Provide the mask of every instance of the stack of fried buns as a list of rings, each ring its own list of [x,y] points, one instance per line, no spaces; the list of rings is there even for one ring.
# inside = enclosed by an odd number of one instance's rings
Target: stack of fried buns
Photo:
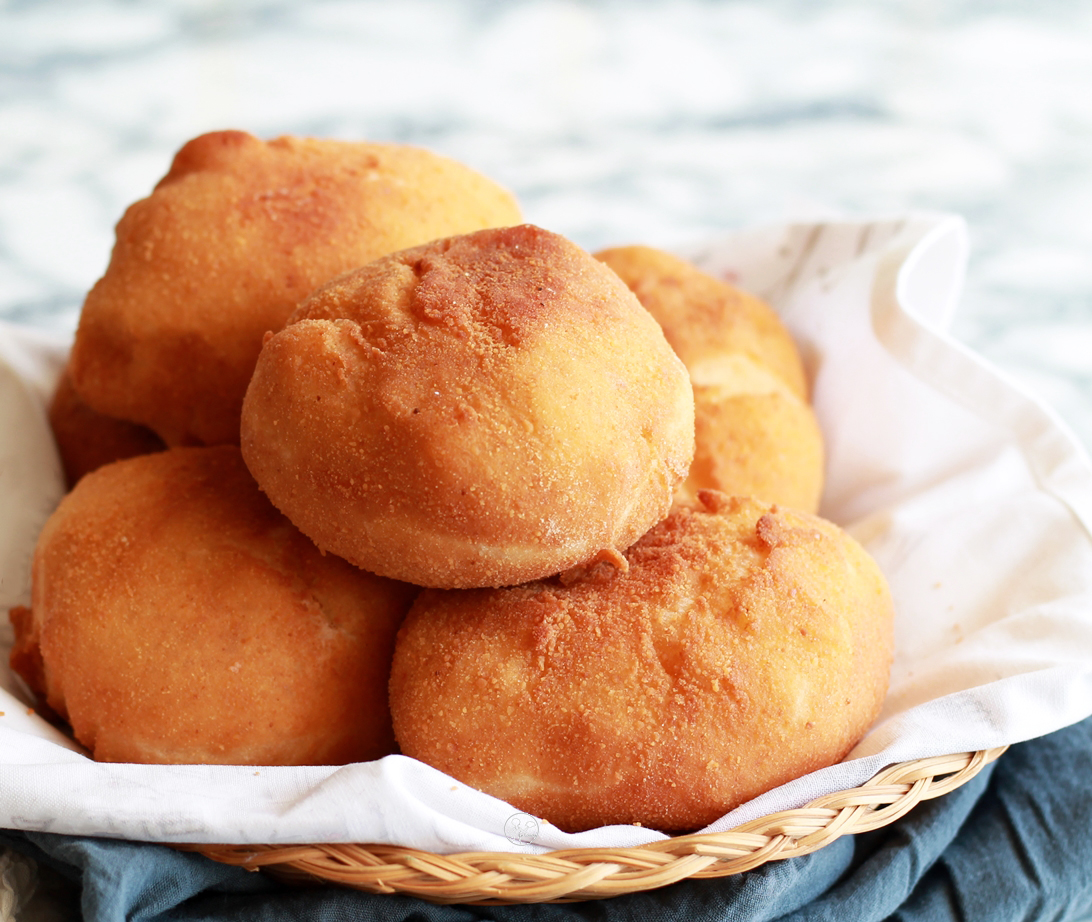
[[[665,252],[633,245],[591,255],[560,235],[523,222],[512,196],[472,170],[422,150],[392,145],[279,138],[268,143],[232,130],[189,141],[151,195],[126,211],[106,273],[89,293],[50,417],[70,490],[44,528],[35,551],[30,606],[13,609],[12,668],[95,759],[151,763],[344,764],[402,752],[568,831],[628,822],[674,831],[697,829],[770,788],[844,758],[871,725],[885,696],[892,651],[892,601],[878,565],[842,529],[816,516],[823,485],[823,445],[797,348],[771,307]]]

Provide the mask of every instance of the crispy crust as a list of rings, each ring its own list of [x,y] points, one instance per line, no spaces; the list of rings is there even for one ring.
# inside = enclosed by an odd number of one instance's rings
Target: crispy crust
[[[737,805],[779,784],[842,759],[874,720],[885,694],[892,652],[892,606],[885,580],[863,549],[832,524],[805,514],[703,490],[704,508],[679,507],[627,552],[628,573],[594,569],[568,586],[555,579],[507,589],[421,593],[399,634],[391,677],[391,706],[401,751],[569,831],[616,823],[639,823],[669,831],[701,828]]]
[[[377,758],[394,750],[385,690],[395,632],[416,590],[364,573],[331,556],[323,556],[263,498],[233,447],[174,449],[111,464],[83,478],[48,521],[34,555],[32,608],[11,613],[16,639],[10,664],[72,728],[75,736],[98,760],[166,763],[335,764]]]
[[[661,325],[667,339],[688,368],[695,391],[696,455],[688,477],[678,492],[681,501],[695,501],[699,489],[716,489],[732,494],[753,496],[809,512],[818,511],[824,480],[823,436],[809,402],[804,371],[796,346],[774,311],[765,302],[701,271],[678,257],[649,247],[633,246],[604,250],[595,255],[619,275]]]
[[[69,490],[85,475],[111,462],[163,450],[166,446],[153,431],[137,424],[103,415],[93,410],[77,395],[67,370],[59,381],[49,407],[48,417],[61,459]]]
[[[205,134],[184,145],[151,195],[129,207],[117,226],[116,242],[109,266],[85,300],[73,353],[73,378],[80,396],[99,413],[152,427],[169,445],[237,443],[241,402],[265,332],[279,329],[298,302],[319,284],[389,252],[448,235],[519,222],[519,209],[508,192],[464,166],[422,150],[402,145],[280,138],[266,143],[239,130]]]
[[[371,571],[427,586],[447,588],[512,584],[552,574],[602,555],[616,556],[668,512],[672,491],[687,471],[693,453],[693,403],[685,370],[647,312],[611,271],[564,238],[528,225],[450,238],[388,256],[326,285],[303,303],[283,331],[267,339],[242,410],[242,452],[261,489],[319,546]]]

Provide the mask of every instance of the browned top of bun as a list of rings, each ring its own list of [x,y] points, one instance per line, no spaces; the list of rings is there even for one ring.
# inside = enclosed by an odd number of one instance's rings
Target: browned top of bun
[[[548,580],[505,589],[452,592],[427,590],[419,596],[399,634],[391,680],[391,700],[397,738],[404,752],[569,831],[632,821],[668,830],[698,829],[750,797],[844,757],[874,719],[885,695],[892,650],[892,604],[883,576],[864,550],[828,521],[752,501],[704,491],[705,508],[677,507],[627,552],[628,573],[593,568],[576,580]]]
[[[489,180],[452,160],[406,145],[286,138],[265,142],[239,130],[205,134],[185,144],[151,195],[129,207],[117,226],[117,240],[106,272],[86,298],[74,349],[73,378],[80,395],[98,412],[148,425],[170,444],[237,442],[240,404],[265,332],[279,329],[296,304],[320,283],[390,252],[447,235],[519,222],[519,210],[511,195]]]
[[[325,286],[307,299],[264,348],[244,404],[242,449],[248,465],[273,502],[321,546],[369,570],[424,585],[445,587],[510,584],[560,571],[602,553],[617,554],[667,512],[673,487],[684,475],[693,453],[693,400],[686,374],[654,320],[611,271],[561,236],[527,225],[450,238],[387,256]]]

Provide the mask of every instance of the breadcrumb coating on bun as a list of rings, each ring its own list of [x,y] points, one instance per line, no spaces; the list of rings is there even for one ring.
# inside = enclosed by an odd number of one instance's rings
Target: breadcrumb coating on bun
[[[825,469],[823,435],[808,399],[807,382],[797,346],[773,309],[760,299],[702,271],[679,257],[647,246],[627,246],[604,250],[595,254],[621,277],[661,325],[667,339],[688,368],[694,389],[696,425],[696,456],[677,498],[693,502],[700,488],[756,497],[809,512],[818,512],[824,483]]]
[[[34,553],[32,607],[13,610],[12,666],[98,760],[148,763],[337,764],[380,758],[394,750],[386,689],[395,633],[417,589],[368,574],[331,555],[323,555],[262,496],[233,445],[171,449],[109,464],[84,477],[48,520]]]
[[[869,554],[835,525],[808,514],[702,490],[700,506],[680,506],[627,551],[628,572],[596,567],[566,584],[556,578],[504,589],[422,592],[398,634],[390,687],[395,732],[402,752],[568,831],[633,822],[671,832],[698,830],[759,793],[843,759],[875,720],[886,692],[892,655],[893,609],[886,581]]]
[[[528,224],[448,238],[382,258],[326,285],[302,303],[283,330],[267,338],[243,405],[242,454],[259,484],[276,506],[322,548],[375,573],[439,589],[510,585],[546,576],[601,558],[625,565],[620,553],[667,514],[674,489],[685,475],[693,454],[693,398],[685,369],[668,345],[658,325],[614,273],[563,237]]]
[[[77,392],[96,412],[149,426],[169,445],[238,443],[241,403],[266,331],[279,329],[299,302],[320,284],[383,255],[441,237],[519,222],[521,213],[512,195],[484,176],[450,159],[408,145],[283,137],[266,142],[240,130],[203,134],[184,145],[152,193],[129,207],[117,225],[115,244],[107,270],[85,299],[73,352],[72,376]]]

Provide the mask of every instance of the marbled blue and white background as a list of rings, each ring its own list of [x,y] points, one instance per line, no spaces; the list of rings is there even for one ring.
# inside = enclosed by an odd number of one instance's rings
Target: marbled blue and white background
[[[617,0],[404,0],[398,3],[340,0],[0,0],[0,319],[53,329],[73,330],[82,295],[106,267],[114,223],[128,203],[148,193],[184,140],[208,130],[235,126],[265,137],[286,133],[413,142],[464,161],[516,191],[529,220],[566,234],[588,248],[630,242],[677,246],[748,225],[836,216],[887,215],[917,208],[958,212],[969,222],[972,250],[966,289],[955,324],[955,334],[1050,401],[1086,443],[1092,446],[1092,4],[1083,0],[893,0],[621,2]]]
[[[239,126],[262,136],[290,133],[414,142],[465,161],[515,190],[529,218],[590,247],[631,241],[670,246],[747,225],[821,216],[889,214],[919,207],[959,212],[970,222],[973,258],[955,330],[961,338],[1043,394],[1092,444],[1092,4],[1078,0],[902,0],[603,2],[568,0],[350,2],[346,0],[163,0],[157,2],[0,1],[0,319],[71,329],[84,292],[104,269],[116,220],[129,202],[148,193],[181,142],[205,130]]]

